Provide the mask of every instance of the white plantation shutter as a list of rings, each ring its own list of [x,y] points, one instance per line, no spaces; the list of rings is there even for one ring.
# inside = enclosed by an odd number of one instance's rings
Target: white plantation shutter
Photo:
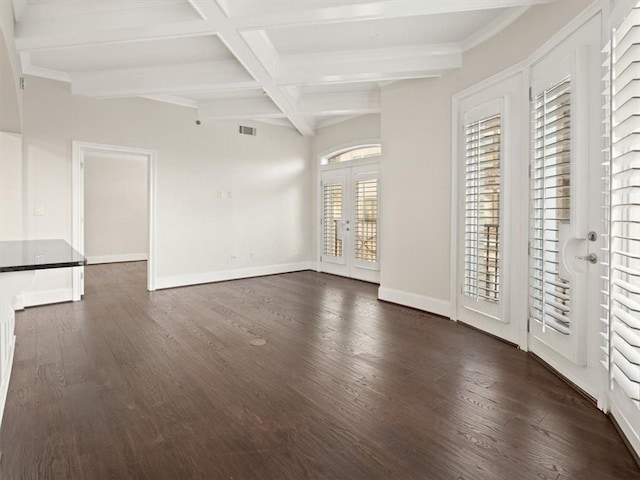
[[[600,334],[601,338],[602,364],[606,370],[610,370],[610,316],[609,312],[610,302],[610,214],[611,193],[610,184],[611,150],[611,78],[612,72],[611,63],[612,59],[611,52],[611,41],[603,48],[604,60],[603,64],[604,70],[603,82],[604,88],[602,94],[603,98],[604,124],[603,175],[602,179],[604,188],[602,193],[603,221],[604,225],[602,239],[602,263],[605,267],[605,272],[603,277],[602,302],[602,315],[600,319],[602,323]]]
[[[378,178],[369,178],[368,179],[355,181],[355,227],[354,231],[355,235],[355,259],[367,262],[374,263],[378,261]]]
[[[608,89],[610,100],[608,124],[610,139],[606,169],[608,193],[608,240],[606,244],[609,274],[605,286],[605,328],[609,334],[608,342],[604,344],[607,354],[605,360],[608,364],[612,380],[640,409],[640,93],[640,8],[634,8],[613,35],[609,61]]]
[[[500,190],[501,168],[500,162],[501,142],[501,117],[498,113],[468,124],[465,130],[465,195],[464,286],[463,291],[466,296],[476,299],[497,303],[500,297],[499,255],[500,251]]]
[[[342,219],[343,199],[343,185],[340,183],[328,183],[323,185],[323,244],[323,255],[333,257],[342,257],[342,240],[339,236],[339,223]]]
[[[533,136],[533,154],[531,164],[531,196],[530,291],[530,318],[542,324],[543,328],[550,328],[563,335],[570,335],[571,329],[570,281],[561,277],[560,266],[560,258],[561,230],[571,222],[570,198],[571,193],[571,79],[568,77],[539,93],[533,100],[532,110]]]

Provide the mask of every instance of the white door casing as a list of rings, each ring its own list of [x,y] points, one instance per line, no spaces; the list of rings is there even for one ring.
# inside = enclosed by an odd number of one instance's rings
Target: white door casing
[[[148,240],[149,238],[147,269],[147,291],[155,291],[155,251],[156,247],[155,230],[155,212],[156,204],[155,199],[156,151],[130,147],[72,141],[72,246],[84,255],[84,165],[86,153],[129,154],[147,156],[148,228]],[[80,301],[84,292],[84,267],[73,268],[72,281],[72,301]]]
[[[517,120],[523,116],[523,102],[521,96],[523,85],[523,72],[515,72],[471,92],[463,92],[454,98],[456,139],[455,146],[457,164],[454,169],[454,216],[453,235],[456,239],[455,257],[452,261],[455,286],[454,318],[515,344],[519,344],[525,336],[526,323],[523,317],[511,311],[519,305],[519,299],[513,300],[515,293],[513,283],[520,269],[519,253],[512,240],[522,228],[522,218],[516,213],[523,207],[519,184],[522,168],[518,161],[522,156],[522,130]]]
[[[602,268],[596,263],[589,263],[600,250],[599,234],[602,228],[601,189],[601,120],[599,98],[601,18],[598,13],[532,66],[530,70],[530,109],[531,115],[530,192],[529,349],[594,397],[602,398],[595,348],[599,311]]]
[[[320,271],[358,279],[375,283],[379,282],[379,215],[380,183],[379,163],[327,169],[321,172],[320,198],[321,214],[320,245]]]

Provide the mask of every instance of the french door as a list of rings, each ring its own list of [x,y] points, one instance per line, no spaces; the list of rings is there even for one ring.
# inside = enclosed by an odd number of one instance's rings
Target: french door
[[[518,345],[525,328],[521,315],[512,315],[511,310],[518,303],[513,300],[515,294],[511,284],[518,267],[512,245],[513,232],[521,226],[514,213],[520,209],[514,184],[519,176],[516,161],[522,149],[522,130],[514,120],[522,116],[522,103],[518,100],[522,90],[522,75],[518,73],[497,82],[479,92],[475,92],[461,98],[458,104],[458,117],[457,212],[456,218],[458,235],[456,276],[458,284],[455,318],[460,321]]]
[[[379,222],[378,211],[380,191],[379,172],[379,164],[334,169],[323,171],[321,178],[321,206],[320,271],[372,282],[379,282]]]
[[[598,258],[601,224],[600,191],[599,105],[593,103],[598,97],[598,71],[596,62],[598,58],[599,22],[593,20],[576,33],[566,43],[532,68],[530,104],[531,120],[529,268],[529,348],[569,377],[572,367],[587,365],[587,337],[590,325],[597,324],[601,269]]]

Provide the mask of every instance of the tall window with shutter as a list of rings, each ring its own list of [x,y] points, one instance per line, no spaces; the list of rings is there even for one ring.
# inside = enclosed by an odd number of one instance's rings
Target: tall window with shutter
[[[465,172],[465,233],[464,256],[464,294],[472,299],[498,303],[500,296],[500,196],[501,170],[500,166],[501,138],[501,115],[495,114],[467,124],[465,134],[466,159]]]
[[[542,325],[544,329],[549,328],[563,335],[569,335],[571,331],[570,281],[561,275],[560,266],[561,231],[569,225],[571,218],[570,201],[571,195],[571,81],[568,76],[551,87],[540,92],[533,100],[532,110],[533,140],[533,153],[531,163],[531,201],[530,264],[530,318]]]
[[[611,388],[622,390],[635,406],[640,409],[640,98],[637,93],[640,85],[640,46],[637,40],[640,36],[640,9],[637,5],[613,33],[611,41],[605,50],[608,67],[605,78],[608,149],[605,164],[605,197],[608,233],[605,244],[605,262],[608,272],[604,285],[603,346],[603,363],[610,373]]]

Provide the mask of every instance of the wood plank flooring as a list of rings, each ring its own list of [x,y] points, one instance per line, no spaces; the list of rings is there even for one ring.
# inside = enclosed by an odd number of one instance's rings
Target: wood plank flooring
[[[640,479],[640,471],[606,417],[527,354],[462,325],[410,309],[377,301],[375,285],[312,272],[303,272],[146,293],[145,262],[87,266],[85,301],[27,309],[17,315],[17,344],[13,374],[0,439],[2,479],[312,479],[580,479],[607,480]],[[265,346],[250,346],[255,337],[268,340]]]

